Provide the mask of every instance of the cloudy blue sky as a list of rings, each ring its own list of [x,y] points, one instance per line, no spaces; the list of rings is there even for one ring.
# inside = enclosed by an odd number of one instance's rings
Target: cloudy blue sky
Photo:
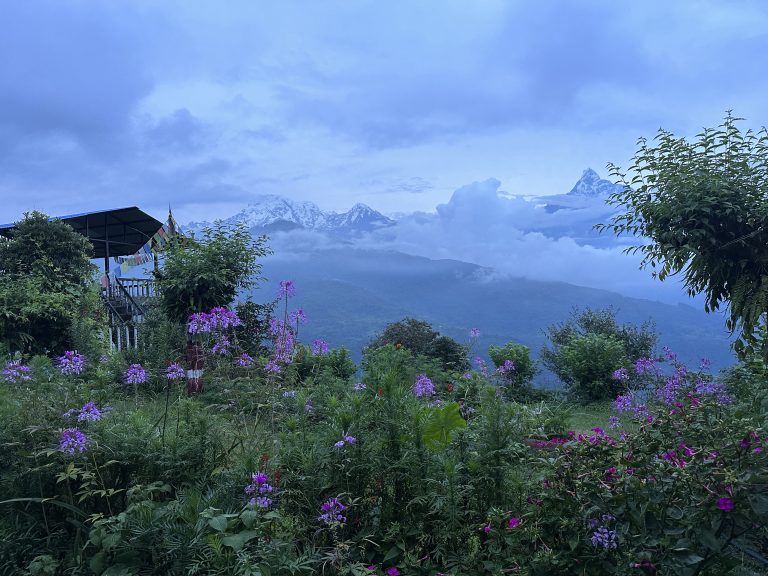
[[[607,161],[626,164],[638,136],[653,134],[661,126],[686,136],[718,123],[728,108],[755,126],[768,123],[768,5],[764,2],[554,1],[352,0],[255,2],[148,1],[26,0],[3,2],[0,35],[0,222],[13,221],[30,208],[57,214],[135,204],[161,216],[170,203],[181,222],[231,215],[256,194],[277,193],[299,200],[312,200],[325,209],[343,210],[360,200],[384,212],[431,211],[463,185],[495,177],[503,190],[518,194],[565,193],[588,165],[604,174]]]

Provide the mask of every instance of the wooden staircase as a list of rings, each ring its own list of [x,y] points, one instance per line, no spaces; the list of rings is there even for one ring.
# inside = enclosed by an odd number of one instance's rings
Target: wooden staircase
[[[109,324],[108,328],[111,350],[121,350],[140,347],[140,332],[139,327],[144,318],[144,308],[148,302],[156,296],[155,280],[139,278],[111,278],[109,283],[102,291],[102,299],[108,312]]]

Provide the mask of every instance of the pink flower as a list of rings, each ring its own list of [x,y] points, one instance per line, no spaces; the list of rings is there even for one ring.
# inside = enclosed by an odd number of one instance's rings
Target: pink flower
[[[511,517],[508,522],[507,528],[511,530],[516,528],[520,525],[521,521],[518,517]]]

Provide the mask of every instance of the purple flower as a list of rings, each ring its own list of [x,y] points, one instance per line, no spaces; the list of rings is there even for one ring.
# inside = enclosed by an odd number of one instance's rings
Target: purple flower
[[[606,549],[617,549],[616,533],[615,530],[609,530],[603,526],[594,531],[591,540],[594,547],[601,546]]]
[[[709,359],[702,357],[700,361],[700,370],[704,371],[708,370],[711,366],[712,362]]]
[[[251,366],[254,362],[253,358],[247,353],[243,352],[238,358],[237,362],[238,366],[245,367]]]
[[[97,405],[94,402],[90,401],[83,405],[79,412],[78,411],[77,421],[80,422],[88,421],[93,422],[97,421],[101,419],[103,415],[102,411],[98,409]]]
[[[24,381],[30,381],[32,376],[29,376],[30,368],[17,360],[9,362],[6,364],[2,374],[4,381],[10,384],[15,384]]]
[[[270,360],[265,366],[265,371],[269,372],[270,373],[279,373],[281,372],[281,368],[277,363],[275,360]]]
[[[334,447],[338,448],[342,448],[345,444],[344,440],[340,440],[335,443],[334,442]]]
[[[305,313],[303,309],[300,308],[291,312],[289,316],[289,322],[294,325],[302,324],[306,322],[306,317]]]
[[[231,343],[229,339],[226,335],[221,335],[220,339],[214,343],[211,349],[212,353],[224,356],[229,354]]]
[[[677,360],[678,357],[676,353],[671,350],[668,346],[664,346],[662,350],[664,355],[667,360],[673,361]]]
[[[165,370],[165,375],[168,380],[173,381],[184,378],[186,374],[182,366],[178,362],[174,362],[169,364]]]
[[[486,535],[490,533],[491,531],[491,527],[490,525],[486,525],[481,528],[481,529]]]
[[[352,445],[356,444],[356,438],[350,435],[346,435],[345,437],[344,435],[344,441],[348,444]]]
[[[638,358],[635,363],[635,370],[637,374],[641,375],[655,370],[655,361],[651,358]]]
[[[614,371],[612,375],[612,379],[619,381],[624,381],[629,379],[629,374],[627,369],[622,367]]]
[[[479,338],[480,334],[480,330],[477,328],[471,328],[469,334],[470,338],[474,339]]]
[[[615,403],[615,408],[617,412],[621,414],[621,413],[629,411],[633,408],[634,400],[631,394],[626,395],[620,395],[616,398]]]
[[[188,320],[188,333],[192,334],[209,333],[212,329],[209,316],[205,312],[192,313]]]
[[[388,576],[400,576],[400,570],[395,567],[389,567],[391,568],[387,569],[386,574]]]
[[[419,374],[413,388],[413,392],[415,396],[419,397],[426,396],[430,396],[434,394],[434,385],[432,381],[424,374]]]
[[[479,356],[474,357],[474,362],[478,369],[483,375],[487,375],[488,371],[486,362]]]
[[[258,497],[252,498],[249,501],[249,505],[256,506],[260,508],[267,508],[273,504],[273,500],[267,497],[262,496]]]
[[[59,451],[75,455],[75,453],[82,453],[86,450],[87,438],[85,434],[77,428],[69,428],[62,431],[59,444]]]
[[[511,517],[508,522],[507,527],[509,530],[517,528],[520,524],[521,522],[518,517]]]
[[[720,404],[731,404],[732,399],[724,384],[717,382],[709,382],[699,379],[694,386],[694,390],[697,395],[705,395],[714,397]]]
[[[295,296],[295,286],[293,280],[283,280],[279,282],[278,294],[278,298],[289,298]]]
[[[614,428],[619,428],[621,425],[620,419],[616,416],[610,416],[608,419],[608,424],[609,428],[616,429]]]
[[[367,388],[366,384],[362,383],[356,383],[353,387],[354,390],[357,391],[361,391],[367,389]]]
[[[723,497],[717,500],[717,508],[725,512],[729,512],[733,511],[734,507],[734,503],[732,499],[727,497]]]
[[[318,355],[324,355],[328,354],[329,350],[329,346],[327,342],[323,340],[319,339],[315,339],[312,344],[312,350],[313,354]]]
[[[211,309],[208,315],[208,319],[211,329],[225,330],[234,327],[241,326],[242,322],[235,311],[231,311],[223,307],[216,307]]]
[[[124,378],[125,383],[130,384],[136,385],[145,383],[147,378],[146,372],[142,365],[138,364],[131,364],[125,373]]]
[[[338,498],[333,497],[323,503],[320,508],[321,514],[318,518],[318,520],[330,526],[344,524],[348,518],[342,514],[347,508]]]
[[[284,392],[283,392],[282,396],[285,398],[294,398],[296,395],[296,391],[294,390],[288,390]]]
[[[313,406],[312,401],[311,399],[308,399],[305,403],[304,409],[307,414],[311,414],[314,410]]]
[[[515,364],[510,360],[505,360],[503,364],[497,368],[496,372],[502,375],[506,375],[511,372],[515,371]]]
[[[57,366],[62,375],[79,375],[84,371],[85,363],[83,356],[74,351],[65,351],[63,355],[57,359]]]

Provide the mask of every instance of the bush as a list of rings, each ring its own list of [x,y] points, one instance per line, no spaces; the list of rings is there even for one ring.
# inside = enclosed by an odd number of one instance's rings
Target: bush
[[[388,345],[405,348],[415,356],[421,355],[439,360],[444,370],[464,371],[468,369],[470,365],[467,356],[467,349],[449,337],[445,336],[434,330],[428,322],[411,318],[406,318],[400,321],[387,325],[381,334],[377,336],[368,344],[367,349],[373,349]]]
[[[627,379],[617,379],[613,377],[614,370],[626,368],[636,359],[653,357],[657,337],[652,323],[647,322],[639,327],[629,324],[619,325],[615,318],[615,311],[611,308],[597,310],[587,309],[583,311],[575,310],[569,320],[562,324],[550,326],[545,333],[551,344],[541,350],[542,363],[555,374],[576,397],[582,400],[591,401],[615,398],[617,392],[628,387],[642,386],[643,382],[641,375],[633,375]]]

